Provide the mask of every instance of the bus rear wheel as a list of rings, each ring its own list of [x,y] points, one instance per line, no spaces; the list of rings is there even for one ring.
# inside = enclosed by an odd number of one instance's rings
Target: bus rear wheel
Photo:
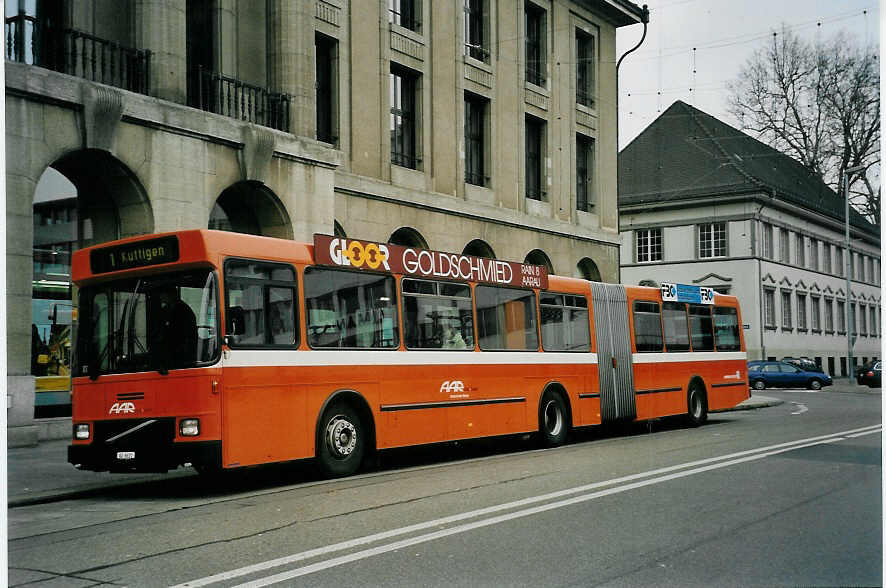
[[[366,430],[357,412],[349,405],[342,403],[337,403],[330,406],[323,414],[318,433],[316,456],[320,467],[324,474],[335,477],[346,476],[350,475],[357,471],[361,464],[366,446]]]
[[[698,382],[694,382],[689,386],[689,391],[687,396],[688,412],[687,418],[688,422],[691,426],[698,426],[704,423],[707,419],[708,414],[706,396],[703,388]]]
[[[539,424],[541,444],[546,447],[553,447],[561,445],[565,442],[568,432],[568,414],[565,402],[561,394],[557,392],[546,392],[542,398],[539,409]]]

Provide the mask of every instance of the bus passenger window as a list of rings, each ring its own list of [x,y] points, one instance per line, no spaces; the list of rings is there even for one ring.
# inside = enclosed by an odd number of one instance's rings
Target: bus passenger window
[[[662,327],[660,317],[659,305],[657,302],[639,301],[635,301],[633,311],[635,344],[637,352],[661,352],[663,348]]]
[[[689,351],[690,348],[689,341],[688,321],[685,303],[676,302],[664,302],[662,308],[662,314],[664,330],[666,350],[669,352],[676,352]]]
[[[540,295],[540,304],[542,343],[544,351],[590,351],[590,341],[587,302],[585,296],[577,296],[551,293],[545,292]]]
[[[713,326],[711,315],[711,309],[709,306],[690,304],[689,309],[692,347],[693,351],[714,351]]]
[[[714,327],[716,347],[717,351],[740,351],[740,346],[739,327],[737,313],[737,309],[728,307],[714,307]]]
[[[295,287],[295,270],[290,266],[276,263],[242,260],[228,260],[225,265],[226,299],[226,330],[229,343],[235,347],[292,347],[298,344],[297,315],[295,311],[296,292]]]
[[[399,347],[399,334],[395,293],[395,282],[392,276],[355,271],[310,267],[305,270],[305,300],[307,317],[308,344],[313,348],[346,348],[389,349]]]
[[[536,325],[535,295],[533,291],[487,286],[479,286],[475,289],[476,297],[479,344],[482,350],[538,350],[538,337]]]
[[[470,286],[460,284],[412,279],[404,279],[401,284],[403,295],[404,329],[405,344],[408,349],[473,349],[473,317]]]

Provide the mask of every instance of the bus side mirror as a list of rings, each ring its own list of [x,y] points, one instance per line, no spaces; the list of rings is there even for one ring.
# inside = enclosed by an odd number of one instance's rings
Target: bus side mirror
[[[227,309],[226,318],[226,334],[229,336],[235,336],[242,335],[245,331],[245,312],[243,308],[239,306],[234,306]]]

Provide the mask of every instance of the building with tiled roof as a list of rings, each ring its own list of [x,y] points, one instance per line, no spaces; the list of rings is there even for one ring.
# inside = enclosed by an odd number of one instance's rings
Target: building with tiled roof
[[[850,213],[850,258],[846,258],[843,199],[800,163],[688,104],[677,101],[619,154],[619,200],[621,243],[621,281],[635,284],[644,280],[702,285],[740,297],[749,359],[809,356],[830,373],[839,376],[847,373],[846,262],[851,261],[851,291],[848,297],[855,340],[852,353],[857,364],[880,355],[881,339],[880,228],[852,209]]]

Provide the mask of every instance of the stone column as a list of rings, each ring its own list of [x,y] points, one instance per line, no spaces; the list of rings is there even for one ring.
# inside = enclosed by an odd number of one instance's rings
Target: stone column
[[[294,2],[290,0],[272,0],[269,17],[273,27],[270,43],[269,68],[271,72],[272,90],[289,94],[292,98],[290,126],[290,132],[297,135],[316,138],[315,99],[314,42],[313,15],[315,3],[306,1]]]
[[[36,445],[38,441],[38,430],[34,418],[35,392],[35,379],[31,374],[31,309],[33,266],[33,220],[32,203],[37,181],[31,163],[40,156],[29,148],[41,139],[42,121],[37,129],[30,126],[42,113],[33,111],[24,100],[10,100],[7,95],[6,124],[6,216],[5,220],[6,268],[5,284],[6,298],[6,367],[7,442],[9,447]]]
[[[186,0],[135,0],[136,43],[137,48],[151,50],[150,80],[151,96],[182,104],[186,103],[187,93],[186,26]]]
[[[453,5],[445,2],[432,2],[431,7],[431,38],[435,40],[431,45],[432,64],[429,87],[431,102],[431,116],[424,119],[431,132],[431,163],[433,167],[429,170],[433,178],[433,191],[455,195],[458,186],[463,185],[463,179],[458,176],[458,156],[461,146],[457,139],[463,118],[463,110],[459,109],[463,74],[462,60],[455,51],[462,48],[458,36],[462,10],[453,10]]]

